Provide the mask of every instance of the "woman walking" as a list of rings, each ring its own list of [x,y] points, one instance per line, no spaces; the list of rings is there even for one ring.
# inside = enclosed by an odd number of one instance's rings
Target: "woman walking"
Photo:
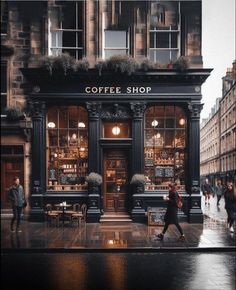
[[[177,228],[180,234],[179,240],[185,240],[185,235],[184,237],[183,231],[180,225],[179,225],[177,213],[178,213],[177,201],[178,197],[177,187],[176,184],[174,184],[170,186],[169,195],[165,199],[168,203],[167,208],[164,219],[165,223],[162,233],[158,234],[157,237],[159,240],[163,240],[165,234],[170,224],[174,224]]]
[[[211,194],[213,194],[213,189],[209,182],[210,181],[206,178],[204,183],[202,185],[202,190],[203,194],[205,197],[205,205],[208,205],[206,204],[210,205],[210,202],[209,202]]]
[[[215,193],[217,197],[217,206],[219,206],[219,203],[221,198],[224,193],[224,186],[223,186],[221,181],[219,178],[217,181],[217,184],[215,188]]]
[[[235,218],[236,212],[236,195],[233,184],[232,183],[228,183],[224,194],[225,202],[225,210],[226,208],[228,218],[227,219],[227,223],[231,233],[235,232],[233,226]]]

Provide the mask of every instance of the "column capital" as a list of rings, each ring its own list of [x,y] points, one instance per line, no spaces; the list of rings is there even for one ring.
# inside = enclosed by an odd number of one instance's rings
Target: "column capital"
[[[193,119],[200,119],[200,114],[204,104],[200,103],[188,103],[188,109],[190,113],[190,118]]]
[[[89,117],[95,118],[99,118],[101,111],[101,103],[99,102],[86,102],[86,107],[89,113]]]
[[[46,106],[44,101],[30,101],[29,104],[30,111],[33,118],[37,118],[44,117],[45,111]]]
[[[144,112],[146,108],[146,103],[144,102],[131,102],[130,105],[131,110],[133,113],[134,118],[143,118]]]

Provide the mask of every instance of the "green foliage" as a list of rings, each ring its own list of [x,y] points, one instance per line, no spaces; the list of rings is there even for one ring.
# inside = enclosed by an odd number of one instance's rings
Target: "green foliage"
[[[181,71],[187,70],[188,69],[190,64],[189,65],[189,61],[187,57],[181,56],[173,63],[173,67],[178,70]]]
[[[5,112],[7,116],[7,119],[14,121],[17,120],[21,120],[25,119],[25,113],[23,112],[22,111],[20,107],[9,107],[5,109]]]
[[[136,71],[139,67],[139,65],[137,61],[133,58],[126,55],[117,55],[110,57],[106,62],[106,68],[110,70],[115,72],[126,73],[129,75],[130,75]]]

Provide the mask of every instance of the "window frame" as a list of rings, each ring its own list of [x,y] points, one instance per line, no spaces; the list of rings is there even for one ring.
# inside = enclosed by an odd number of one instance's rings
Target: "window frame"
[[[63,28],[63,24],[62,19],[58,20],[59,24],[59,28],[55,29],[51,29],[51,21],[49,16],[48,19],[48,55],[52,55],[58,56],[62,54],[62,50],[65,49],[70,50],[74,50],[76,55],[75,58],[77,60],[81,59],[83,57],[84,53],[85,44],[84,43],[84,30],[83,28],[79,28],[79,20],[78,22],[79,15],[78,11],[79,7],[78,5],[80,1],[75,1],[76,6],[75,17],[75,22],[76,26],[75,29],[73,29]],[[75,34],[75,40],[76,46],[61,46],[57,45],[58,43],[59,33],[62,33],[62,45],[63,43],[63,32],[74,32]],[[52,46],[52,33],[56,33],[56,46]],[[83,46],[78,46],[79,40],[79,33],[82,33],[82,42]],[[84,1],[83,4],[81,17],[83,18],[84,5]],[[82,57],[79,57],[79,51],[82,51]],[[53,50],[58,51],[54,54],[53,54]],[[82,18],[82,25],[84,28],[83,20]]]

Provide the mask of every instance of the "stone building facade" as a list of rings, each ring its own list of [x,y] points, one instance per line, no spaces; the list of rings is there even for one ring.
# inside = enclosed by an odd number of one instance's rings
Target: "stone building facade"
[[[232,69],[228,69],[226,74],[222,79],[222,98],[218,100],[208,119],[204,120],[201,125],[201,137],[200,141],[201,151],[200,155],[201,157],[201,179],[208,177],[213,185],[219,177],[224,182],[231,181],[236,182],[236,156],[235,152],[236,144],[236,94],[235,86],[236,74],[236,62],[234,61]]]
[[[39,220],[43,218],[45,204],[49,202],[54,204],[66,200],[72,203],[86,203],[88,207],[88,221],[99,221],[103,213],[116,212],[126,213],[135,221],[145,221],[148,207],[163,207],[163,196],[167,191],[169,182],[177,182],[185,201],[181,214],[183,218],[191,222],[202,222],[199,170],[199,122],[201,107],[201,86],[212,70],[203,68],[201,49],[201,1],[91,1],[1,1],[1,36],[2,40],[1,79],[3,85],[1,90],[2,152],[2,178],[1,191],[2,211],[8,211],[7,191],[15,174],[20,176],[30,203],[28,209],[31,220]],[[89,172],[95,172],[102,175],[103,183],[98,192],[90,191],[84,180]],[[131,187],[130,182],[134,174],[145,174],[146,184],[142,191],[137,192]]]

